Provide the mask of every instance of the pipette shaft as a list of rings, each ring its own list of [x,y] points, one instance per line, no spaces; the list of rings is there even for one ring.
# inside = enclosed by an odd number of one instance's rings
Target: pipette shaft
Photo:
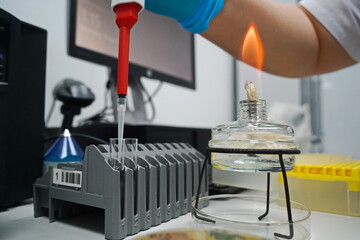
[[[128,87],[129,60],[130,40],[130,29],[134,26],[138,19],[138,14],[144,5],[144,0],[136,0],[132,1],[124,0],[112,0],[112,6],[116,14],[116,23],[119,29],[119,35],[118,58],[118,79],[117,83],[118,103],[117,109],[118,113],[118,149],[119,163],[121,163],[121,154],[123,154],[123,143],[124,129],[126,106],[126,99]]]

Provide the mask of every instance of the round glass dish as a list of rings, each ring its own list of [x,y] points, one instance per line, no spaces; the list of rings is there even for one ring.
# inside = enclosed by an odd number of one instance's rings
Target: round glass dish
[[[275,233],[289,236],[291,227],[288,221],[288,218],[285,199],[274,198],[270,198],[268,215],[259,221],[259,217],[266,212],[266,197],[261,196],[243,195],[236,195],[230,194],[228,195],[218,195],[202,197],[199,200],[198,208],[195,208],[195,200],[192,204],[193,218],[198,227],[203,228],[212,228],[235,232],[255,237],[266,239],[285,239],[274,235]],[[291,208],[293,223],[293,234],[292,240],[306,240],[311,238],[310,227],[310,218],[311,212],[307,207],[299,203],[291,201]],[[197,218],[193,215],[196,214],[202,218],[205,218],[215,222],[214,224]]]

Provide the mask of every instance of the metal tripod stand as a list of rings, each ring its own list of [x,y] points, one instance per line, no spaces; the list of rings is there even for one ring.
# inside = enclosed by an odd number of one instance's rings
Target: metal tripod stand
[[[201,169],[200,177],[199,181],[199,185],[196,196],[195,204],[195,208],[198,208],[198,206],[200,195],[200,188],[207,165],[211,157],[211,153],[218,153],[239,154],[260,155],[258,154],[275,155],[279,155],[279,161],[284,182],[284,187],[286,200],[286,204],[289,226],[289,234],[287,235],[278,233],[274,233],[275,237],[286,239],[292,239],[294,235],[294,230],[291,210],[291,206],[289,190],[287,178],[286,171],[283,159],[283,155],[289,155],[300,154],[300,150],[271,149],[239,149],[217,148],[207,148],[205,160]],[[267,173],[267,194],[266,209],[265,213],[258,217],[259,220],[262,220],[267,215],[269,211],[270,185],[270,173]],[[197,215],[197,213],[193,210],[193,215],[197,218],[201,220],[213,223],[216,223],[216,221]]]

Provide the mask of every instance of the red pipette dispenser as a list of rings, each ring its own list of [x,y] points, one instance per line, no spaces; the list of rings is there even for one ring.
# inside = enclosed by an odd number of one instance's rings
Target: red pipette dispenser
[[[138,14],[142,8],[142,6],[134,2],[119,4],[114,7],[114,10],[116,14],[116,23],[119,29],[119,37],[118,60],[118,82],[117,91],[119,96],[127,96],[128,83],[129,61],[130,34],[130,30],[136,23],[138,19]]]

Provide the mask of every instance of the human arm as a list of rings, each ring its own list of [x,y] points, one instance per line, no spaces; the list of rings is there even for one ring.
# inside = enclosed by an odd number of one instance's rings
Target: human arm
[[[290,77],[300,77],[334,71],[351,65],[356,63],[332,35],[306,10],[300,6],[275,2],[268,0],[224,0],[224,6],[220,12],[212,19],[207,30],[202,35],[235,57],[241,60],[241,50],[243,38],[251,20],[256,24],[263,43],[265,56],[263,70],[270,73]],[[193,5],[185,5],[191,8],[182,8],[186,0],[147,0],[147,3],[156,3],[155,12],[161,9],[160,14],[164,14],[174,18],[179,21],[178,12],[182,12],[182,17],[189,15],[193,10],[201,0],[192,0]],[[208,1],[223,1],[223,0],[205,0]],[[186,9],[185,14],[183,9]]]
[[[211,22],[208,29],[202,35],[235,57],[241,60],[241,45],[243,37],[250,21],[254,21],[259,31],[264,47],[265,56],[263,69],[267,72],[278,75],[290,77],[300,77],[334,71],[338,69],[346,67],[356,63],[328,31],[308,12],[300,6],[281,3],[265,0],[250,1],[246,0],[225,0],[224,8]]]

